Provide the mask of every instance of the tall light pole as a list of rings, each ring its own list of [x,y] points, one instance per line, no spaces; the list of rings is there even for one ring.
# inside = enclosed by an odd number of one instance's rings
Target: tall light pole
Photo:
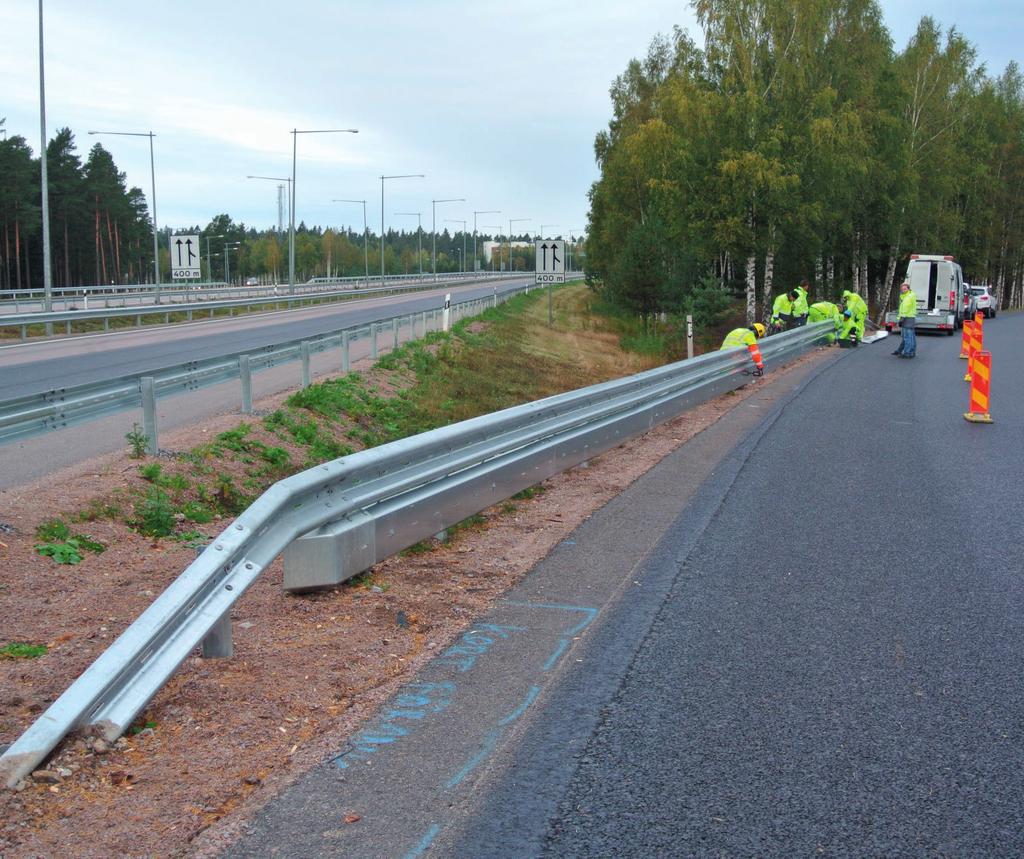
[[[289,292],[294,294],[295,278],[295,207],[296,183],[297,138],[299,134],[353,133],[358,133],[358,129],[342,129],[304,130],[293,129],[291,132],[293,136],[293,172],[290,190],[291,198],[290,202],[289,247]]]
[[[291,187],[292,179],[285,177],[276,177],[257,175],[247,175],[246,178],[250,179],[267,180],[286,183],[289,189],[288,196],[289,200],[288,202],[290,211],[291,201]]]
[[[509,250],[509,271],[513,271],[512,256],[512,224],[518,222],[524,222],[532,220],[531,218],[519,218],[517,219],[509,219],[509,232],[508,236]]]
[[[52,282],[48,188],[47,155],[47,141],[45,111],[43,14],[43,0],[39,0],[38,8],[39,26],[39,77],[40,99],[41,158],[41,207],[43,250],[43,279],[44,293],[43,310],[49,313],[52,309]],[[47,325],[47,334],[52,333],[51,325]]]
[[[206,241],[207,257],[207,266],[209,278],[211,282],[213,281],[212,266],[210,250],[210,239],[213,238],[218,239],[225,238],[225,234],[221,234],[212,236],[208,235],[205,237]]]
[[[354,203],[358,203],[362,204],[363,211],[364,227],[363,239],[364,249],[364,257],[365,279],[368,286],[368,234],[367,219],[366,200],[344,199],[332,199],[332,202]]]
[[[421,240],[422,236],[421,221],[421,212],[395,212],[394,216],[416,216],[418,220],[417,234],[418,242],[418,256],[419,274],[421,281],[423,276],[422,263],[422,253]]]
[[[231,249],[237,249],[241,247],[241,242],[226,242],[224,246],[225,278],[225,284],[230,287],[229,260],[229,253]]]
[[[150,145],[151,165],[152,200],[154,263],[155,304],[160,304],[160,275],[158,245],[158,235],[155,184],[155,168],[153,146],[154,133],[150,131],[145,133],[133,132],[88,131],[88,135],[106,135],[148,137]]]
[[[476,210],[473,212],[474,218],[474,271],[476,270],[477,254],[477,216],[480,214],[501,214],[500,210]]]
[[[411,178],[425,178],[425,174],[394,174],[392,175],[382,175],[379,177],[381,181],[381,235],[380,239],[381,249],[381,286],[384,286],[385,270],[384,254],[385,248],[385,207],[384,203],[385,185],[385,180]]]
[[[465,198],[447,198],[445,199],[438,199],[432,200],[432,276],[436,282],[436,206],[438,203],[457,202],[465,202]]]
[[[463,243],[461,263],[462,263],[461,269],[465,273],[466,245],[466,229],[467,221],[465,220],[451,219],[446,219],[446,223],[459,223],[462,225],[463,237]]]

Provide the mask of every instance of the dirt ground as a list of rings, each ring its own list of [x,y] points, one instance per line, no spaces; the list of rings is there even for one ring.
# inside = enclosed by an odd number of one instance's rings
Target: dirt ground
[[[669,453],[754,393],[753,384],[694,410],[576,469],[546,481],[538,494],[484,511],[484,522],[425,553],[392,557],[356,583],[309,595],[285,594],[279,558],[232,612],[235,657],[223,661],[191,657],[153,701],[133,731],[111,746],[90,738],[69,738],[44,767],[12,791],[0,789],[0,856],[10,859],[63,855],[80,857],[212,855],[233,837],[244,820],[296,778],[335,751],[375,709],[585,519]],[[56,513],[78,509],[125,484],[139,466],[126,453],[77,466],[37,484],[0,492],[0,642],[46,643],[49,652],[37,659],[0,659],[0,749],[18,736],[191,561],[196,550],[180,543],[156,542],[102,519],[82,527],[110,548],[101,554],[89,554],[76,566],[58,565],[34,552],[36,525]],[[226,415],[160,440],[170,448],[188,449],[200,433],[214,434],[237,425],[238,415]],[[780,384],[795,365],[757,381],[756,386]],[[256,404],[261,411],[277,408],[280,397]],[[229,524],[222,520],[207,527],[212,536]]]

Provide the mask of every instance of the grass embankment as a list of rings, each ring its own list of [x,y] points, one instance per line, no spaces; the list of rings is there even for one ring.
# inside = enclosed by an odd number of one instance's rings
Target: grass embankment
[[[433,333],[380,358],[372,369],[326,380],[292,394],[280,408],[258,420],[244,422],[171,460],[146,460],[126,487],[64,517],[72,523],[115,520],[152,539],[167,538],[201,546],[209,536],[207,525],[219,531],[218,520],[237,515],[274,482],[312,465],[434,428],[576,388],[633,373],[661,363],[661,356],[624,351],[619,345],[630,329],[622,320],[596,315],[591,308],[592,295],[584,285],[572,285],[554,291],[554,324],[549,327],[547,294],[538,292],[516,298],[475,318],[458,323],[450,334]],[[88,534],[72,534],[72,528],[59,518],[42,524],[37,535],[45,552],[63,563],[78,563],[88,548]]]

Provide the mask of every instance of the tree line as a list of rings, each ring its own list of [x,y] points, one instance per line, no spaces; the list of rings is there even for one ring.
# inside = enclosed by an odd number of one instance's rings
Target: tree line
[[[955,28],[944,30],[931,17],[922,18],[906,48],[896,51],[876,0],[692,0],[704,36],[701,48],[681,29],[653,41],[645,58],[632,61],[611,87],[613,117],[594,142],[600,177],[590,190],[588,277],[613,301],[647,318],[659,313],[688,311],[696,301],[719,303],[724,296],[744,297],[748,323],[770,306],[773,294],[808,280],[814,299],[834,299],[846,288],[860,293],[878,313],[890,306],[910,253],[955,254],[971,283],[990,283],[1002,307],[1024,305],[1024,78],[1014,62],[995,78],[987,74],[970,42]]]
[[[52,278],[54,287],[142,283],[153,281],[152,222],[144,193],[138,187],[127,187],[125,173],[119,171],[110,153],[97,142],[83,161],[77,153],[73,132],[62,127],[47,146]],[[0,244],[0,290],[42,288],[41,165],[23,136],[12,136],[0,141],[0,218],[3,234]],[[273,229],[260,230],[233,221],[228,214],[218,214],[205,226],[160,229],[157,234],[162,281],[170,281],[169,248],[173,234],[199,234],[203,279],[240,281],[253,276],[275,283],[288,280],[288,235]],[[358,277],[368,270],[371,277],[381,272],[380,237],[370,230],[365,238],[361,230],[324,228],[299,223],[295,238],[296,277],[300,282],[316,277]],[[385,237],[384,270],[387,275],[432,272],[432,236],[428,231],[388,229]],[[485,259],[482,242],[499,240],[489,233],[477,232],[477,258],[480,270],[534,270],[534,250],[528,233],[512,237],[511,259],[507,244]],[[436,271],[444,273],[474,269],[472,233],[444,230],[436,236]]]

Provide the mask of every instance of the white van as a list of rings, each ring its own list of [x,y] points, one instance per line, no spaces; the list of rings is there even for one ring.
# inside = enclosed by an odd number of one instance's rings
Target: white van
[[[912,254],[910,258],[905,278],[917,298],[917,329],[941,331],[952,336],[957,328],[962,327],[965,313],[965,299],[969,297],[966,291],[961,268],[953,256]],[[898,328],[898,312],[891,311],[886,314],[886,328],[891,331]]]

